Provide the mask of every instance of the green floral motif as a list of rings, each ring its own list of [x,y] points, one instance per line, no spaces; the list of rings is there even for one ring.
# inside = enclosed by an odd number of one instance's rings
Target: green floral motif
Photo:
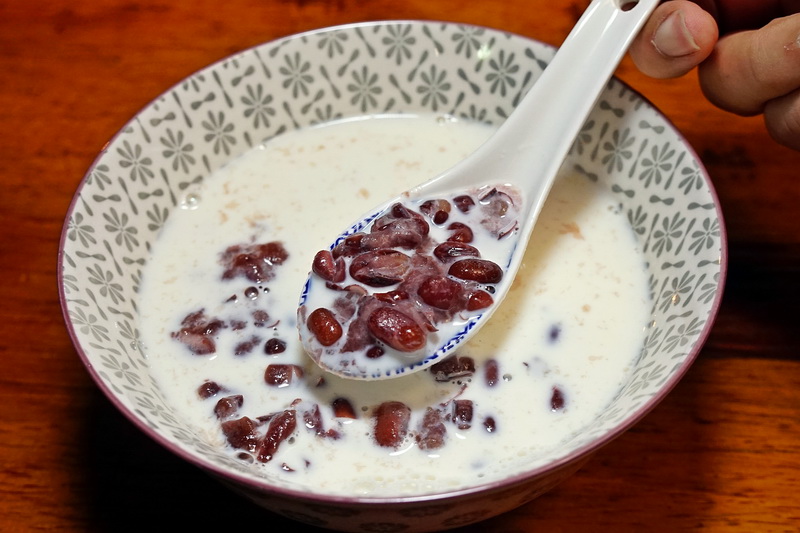
[[[139,247],[139,242],[137,238],[138,231],[137,227],[131,225],[129,215],[123,212],[121,213],[112,207],[108,212],[103,214],[106,221],[105,229],[109,232],[115,235],[114,240],[117,245],[124,245],[130,253],[134,247]]]
[[[670,286],[671,297],[674,303],[678,303],[683,304],[691,294],[694,288],[693,284],[696,277],[697,276],[691,273],[687,271],[682,273],[680,277],[672,278]]]
[[[701,191],[705,185],[702,172],[700,169],[697,161],[693,160],[690,166],[683,167],[680,172],[681,176],[678,186],[686,196],[693,191]]]
[[[661,341],[662,329],[658,327],[652,327],[649,331],[644,341],[643,349],[641,355],[642,359],[646,358],[655,353]]]
[[[129,386],[138,387],[142,385],[142,381],[137,368],[121,360],[119,350],[108,349],[109,353],[114,354],[114,356],[109,355],[101,356],[101,360],[104,367],[116,378],[121,381],[126,382]]]
[[[608,173],[619,172],[623,169],[625,162],[633,157],[632,146],[636,140],[631,134],[630,128],[626,128],[622,130],[614,130],[612,133],[612,140],[604,143],[603,147],[608,153],[602,158],[602,162],[605,166]]]
[[[84,224],[84,214],[80,212],[75,212],[73,216],[69,218],[67,233],[67,238],[73,241],[79,241],[82,247],[86,248],[91,244],[96,244],[96,240],[94,236],[95,230],[91,224]]]
[[[463,120],[464,119],[477,122],[489,123],[488,118],[487,119],[489,113],[487,109],[483,108],[478,108],[476,105],[472,104],[468,106],[466,111],[461,113],[460,116]]]
[[[374,73],[369,73],[365,65],[360,72],[356,71],[352,72],[353,81],[347,85],[347,90],[352,93],[351,101],[354,105],[358,105],[360,110],[366,113],[371,109],[377,107],[378,103],[376,96],[382,94],[382,89],[379,83],[378,75]]]
[[[99,323],[98,317],[93,314],[87,314],[79,307],[74,307],[69,313],[71,321],[78,330],[84,334],[90,334],[93,339],[101,342],[110,340],[109,333],[109,329],[105,326]]]
[[[272,94],[267,93],[261,83],[254,86],[250,85],[246,86],[246,95],[241,98],[241,102],[245,105],[244,116],[247,118],[253,117],[253,127],[257,129],[262,126],[266,127],[270,127],[270,118],[275,116],[276,112],[272,106],[273,98]]]
[[[112,183],[111,179],[108,175],[109,170],[109,166],[105,164],[98,164],[92,171],[88,173],[86,181],[87,185],[97,185],[97,186],[101,192]]]
[[[688,248],[696,254],[699,254],[706,250],[710,250],[717,245],[720,234],[720,227],[718,218],[705,217],[702,222],[701,229],[694,230],[691,234],[692,242]]]
[[[169,215],[169,211],[167,207],[162,207],[155,203],[152,208],[146,212],[146,216],[148,217],[149,221],[147,225],[148,231],[157,232],[164,225]]]
[[[297,98],[301,95],[306,96],[310,95],[308,86],[315,80],[310,73],[311,65],[309,61],[303,61],[299,52],[293,55],[285,54],[284,59],[285,65],[278,70],[285,78],[283,82],[283,87],[291,89],[292,98]]]
[[[164,145],[165,149],[161,152],[166,159],[172,159],[172,170],[176,170],[180,169],[185,173],[189,173],[189,167],[195,164],[196,160],[191,153],[195,147],[190,143],[186,143],[184,137],[185,135],[183,131],[179,131],[175,132],[171,129],[167,127],[166,136],[160,138],[160,142]]]
[[[447,81],[447,71],[434,65],[428,71],[421,74],[421,80],[425,83],[417,88],[417,92],[422,95],[421,106],[428,107],[434,111],[438,111],[440,105],[446,105],[448,101],[447,93],[452,88],[451,83]]]
[[[627,218],[634,232],[639,235],[643,235],[647,231],[646,224],[648,217],[647,211],[639,204],[635,209],[628,210]]]
[[[389,35],[381,40],[386,47],[386,57],[390,59],[393,58],[396,65],[401,65],[404,60],[410,60],[413,54],[412,51],[416,42],[416,38],[413,34],[412,28],[408,25],[396,25],[390,25],[386,28]]]
[[[160,419],[168,421],[177,422],[170,409],[165,406],[162,399],[150,394],[136,396],[138,408],[143,410],[149,413],[151,419]]]
[[[121,157],[119,163],[120,167],[131,169],[129,174],[131,181],[135,181],[139,180],[146,185],[148,180],[153,178],[154,174],[150,167],[153,162],[150,156],[144,155],[144,151],[142,145],[138,144],[132,145],[126,140],[124,140],[121,147],[116,150]]]
[[[701,285],[698,290],[699,294],[697,295],[697,299],[704,304],[711,304],[719,292],[719,283],[720,275],[718,271],[713,277],[713,282],[708,282]]]
[[[661,221],[661,227],[657,229],[653,232],[653,244],[652,248],[658,256],[665,252],[671,251],[675,245],[675,242],[683,236],[683,229],[687,219],[679,213],[675,213],[673,217],[664,217]]]
[[[667,379],[666,373],[668,366],[665,364],[656,364],[652,363],[639,367],[635,372],[635,379],[630,382],[625,394],[632,396],[637,393],[643,393],[647,390],[657,388],[655,387]]]
[[[676,150],[670,147],[669,142],[660,147],[654,146],[651,149],[651,158],[644,158],[642,162],[642,166],[644,170],[640,175],[639,179],[644,181],[646,187],[650,187],[651,183],[660,184],[664,174],[670,172],[673,166],[670,161],[674,157]]]
[[[310,122],[313,124],[321,124],[335,120],[341,119],[343,117],[342,113],[336,111],[331,104],[325,104],[324,106],[316,108],[314,112],[314,119]]]
[[[679,348],[684,348],[691,343],[695,341],[701,333],[704,323],[705,322],[697,318],[692,318],[688,324],[681,324],[676,328],[675,332],[666,339],[665,348],[671,351],[673,351]]]
[[[223,151],[226,156],[230,154],[232,145],[236,144],[236,137],[232,134],[235,127],[233,123],[227,123],[223,112],[214,113],[209,111],[206,120],[201,121],[202,127],[208,131],[204,137],[205,141],[213,144],[213,150],[214,154],[219,154]]]
[[[118,304],[126,299],[124,295],[124,289],[122,284],[114,281],[114,274],[110,271],[102,269],[99,264],[95,264],[94,266],[87,268],[88,275],[88,281],[93,284],[99,286],[99,292],[101,296],[109,298],[114,305]]]
[[[491,70],[486,76],[487,80],[490,85],[490,92],[494,93],[499,90],[500,96],[506,96],[516,85],[515,75],[519,72],[520,66],[514,62],[515,57],[513,53],[507,54],[501,50],[496,59],[490,59],[489,63]]]
[[[457,44],[454,50],[456,54],[471,58],[472,54],[480,50],[483,45],[482,38],[485,33],[485,28],[459,25],[457,30],[452,37],[452,41]]]
[[[345,46],[349,37],[348,32],[334,30],[334,31],[323,33],[318,43],[318,49],[323,50],[328,58],[332,58],[337,55],[343,55],[345,52]]]
[[[138,347],[139,339],[139,331],[127,321],[122,321],[117,323],[120,333],[121,337],[129,341],[134,348]]]

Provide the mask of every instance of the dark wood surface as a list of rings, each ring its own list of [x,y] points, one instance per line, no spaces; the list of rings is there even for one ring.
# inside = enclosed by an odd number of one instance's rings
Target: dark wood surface
[[[141,435],[101,394],[82,367],[63,326],[56,287],[57,247],[65,212],[82,175],[104,143],[139,109],[185,76],[232,53],[281,36],[328,25],[376,19],[434,19],[489,25],[558,45],[588,1],[512,0],[468,3],[461,0],[196,0],[191,2],[160,0],[100,1],[0,0],[0,273],[0,531],[153,531],[155,520],[174,519],[182,531],[234,531],[249,527],[272,531],[296,526],[241,499]],[[698,361],[668,398],[630,431],[599,452],[578,474],[550,493],[518,510],[462,531],[800,531],[800,331],[797,308],[800,297],[800,155],[771,142],[759,118],[737,118],[714,108],[702,98],[695,75],[672,81],[647,80],[625,60],[618,74],[663,110],[695,147],[713,177],[727,221],[731,259],[726,294],[716,325]]]

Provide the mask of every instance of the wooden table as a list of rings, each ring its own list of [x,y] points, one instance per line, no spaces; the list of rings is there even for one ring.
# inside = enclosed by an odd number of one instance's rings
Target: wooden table
[[[4,186],[0,194],[0,258],[2,295],[0,309],[0,531],[150,531],[161,516],[176,520],[182,531],[222,531],[221,527],[274,529],[296,526],[239,498],[140,434],[101,394],[82,367],[63,326],[56,287],[56,255],[60,231],[71,196],[99,149],[131,116],[171,85],[215,60],[273,38],[332,24],[391,18],[434,19],[489,25],[558,45],[589,1],[517,0],[466,3],[462,0],[276,0],[112,1],[0,0],[0,172]],[[730,243],[730,267],[726,296],[714,330],[698,361],[670,396],[633,429],[598,453],[582,471],[554,491],[515,511],[463,531],[754,531],[800,531],[800,328],[796,309],[800,296],[800,155],[771,142],[759,118],[740,119],[715,109],[701,97],[695,76],[669,82],[645,79],[626,60],[618,74],[654,102],[682,130],[704,160],[715,183],[726,216]]]

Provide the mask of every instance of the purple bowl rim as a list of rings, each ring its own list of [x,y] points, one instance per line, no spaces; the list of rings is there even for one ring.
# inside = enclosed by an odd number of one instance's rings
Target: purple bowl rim
[[[486,26],[435,20],[409,19],[358,22],[314,29],[281,37],[246,48],[209,64],[171,86],[145,105],[108,140],[91,163],[74,193],[64,218],[57,255],[57,283],[62,316],[71,341],[90,377],[115,407],[131,422],[146,435],[180,458],[209,473],[265,495],[270,495],[317,504],[388,506],[415,504],[430,504],[512,488],[559,470],[590,456],[623,434],[650,413],[680,382],[698,357],[710,334],[721,305],[728,273],[728,235],[718,195],[708,172],[700,157],[685,137],[665,115],[648,98],[616,76],[612,78],[645,103],[669,125],[687,150],[697,162],[713,200],[720,227],[720,268],[717,293],[704,326],[692,349],[681,366],[657,393],[620,424],[600,437],[555,460],[515,475],[460,489],[408,496],[339,496],[305,492],[301,490],[279,487],[252,477],[225,469],[189,452],[152,428],[128,409],[98,374],[80,344],[69,316],[63,277],[63,259],[70,219],[82,191],[93,169],[106,150],[143,111],[150,107],[164,94],[175,88],[192,75],[212,69],[232,57],[249,53],[267,44],[301,38],[322,32],[391,24],[465,26],[505,34],[519,40],[556,50],[555,46],[520,34]]]

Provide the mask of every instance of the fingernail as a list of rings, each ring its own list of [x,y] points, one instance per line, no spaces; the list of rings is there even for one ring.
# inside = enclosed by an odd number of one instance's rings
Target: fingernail
[[[655,32],[653,37],[652,42],[656,49],[663,55],[667,57],[681,57],[694,53],[700,49],[688,29],[682,12],[678,10],[668,16],[660,25]]]

